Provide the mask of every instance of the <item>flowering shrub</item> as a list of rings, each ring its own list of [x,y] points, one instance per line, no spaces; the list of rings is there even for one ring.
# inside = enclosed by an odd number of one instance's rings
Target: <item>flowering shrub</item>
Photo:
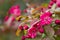
[[[11,16],[13,16],[16,21],[18,22],[19,19],[20,21],[20,23],[17,30],[16,35],[19,36],[19,33],[23,32],[25,34],[22,36],[22,40],[25,40],[27,38],[31,38],[32,39],[38,37],[36,36],[40,34],[41,38],[39,39],[43,40],[47,39],[45,40],[56,40],[54,39],[55,33],[53,29],[54,29],[54,26],[58,25],[60,25],[60,20],[56,18],[56,16],[60,16],[56,14],[60,13],[59,9],[60,11],[60,0],[51,0],[48,6],[48,9],[47,7],[45,11],[40,10],[36,9],[40,7],[41,6],[34,8],[34,5],[32,8],[28,3],[26,10],[25,8],[22,12],[19,8],[19,6],[12,6],[9,10],[9,14],[10,12]],[[7,22],[8,17],[7,15],[5,19]],[[20,13],[26,13],[24,15]],[[45,9],[41,8],[39,9],[43,9],[43,10]],[[18,20],[16,20],[16,19],[17,19]],[[12,21],[11,22],[12,24]],[[54,25],[54,24],[55,24],[56,25]]]

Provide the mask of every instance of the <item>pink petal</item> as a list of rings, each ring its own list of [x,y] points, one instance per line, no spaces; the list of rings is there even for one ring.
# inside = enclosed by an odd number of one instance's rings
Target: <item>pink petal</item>
[[[56,0],[58,1],[56,3],[59,8],[60,6],[60,0]]]

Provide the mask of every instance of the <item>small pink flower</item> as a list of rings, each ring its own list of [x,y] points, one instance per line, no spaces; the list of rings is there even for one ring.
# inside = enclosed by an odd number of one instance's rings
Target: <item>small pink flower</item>
[[[51,17],[52,15],[52,13],[50,12],[46,12],[40,16],[40,19],[45,18],[47,16]]]
[[[35,33],[32,33],[28,34],[31,38],[36,38],[37,34]]]
[[[40,28],[39,31],[40,33],[44,33],[44,29],[42,28]]]
[[[37,35],[37,33],[28,33],[26,37],[27,38],[35,38]]]
[[[42,25],[46,25],[47,23],[47,25],[51,23],[52,21],[51,14],[52,16],[52,14],[48,12],[43,14],[40,16],[40,24]]]
[[[19,26],[19,29],[22,30],[23,30],[23,26]]]
[[[24,36],[22,36],[22,40],[25,40],[27,38]]]
[[[55,3],[52,1],[51,0],[49,5],[51,5],[51,6]]]
[[[47,25],[51,23],[52,22],[52,18],[47,16],[42,19],[40,19],[41,26],[42,25],[46,25],[47,23]]]
[[[56,4],[59,8],[60,6],[60,0],[57,0]]]
[[[21,11],[18,5],[14,5],[16,6],[13,6],[9,9],[9,13],[14,15],[17,16],[21,15]]]
[[[35,38],[37,34],[36,35],[37,31],[35,27],[33,27],[28,30],[28,34],[26,35],[28,35],[32,38]]]
[[[24,25],[23,29],[26,30],[30,27],[26,26],[28,25]]]
[[[52,5],[57,2],[55,1],[57,0],[51,0],[48,6],[48,9],[51,9]]]
[[[37,31],[35,27],[33,27],[29,29],[28,32],[29,33],[36,32]]]

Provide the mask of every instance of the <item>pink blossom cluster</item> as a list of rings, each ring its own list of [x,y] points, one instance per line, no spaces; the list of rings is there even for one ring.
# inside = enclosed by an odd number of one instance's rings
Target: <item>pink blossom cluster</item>
[[[44,27],[43,29],[44,25],[48,25],[53,22],[51,21],[54,19],[51,18],[52,14],[53,13],[48,12],[45,13],[40,16],[40,21],[35,24],[30,28],[28,30],[27,35],[23,36],[22,35],[22,40],[25,40],[27,38],[35,38],[36,37],[38,32],[42,34],[44,33]]]

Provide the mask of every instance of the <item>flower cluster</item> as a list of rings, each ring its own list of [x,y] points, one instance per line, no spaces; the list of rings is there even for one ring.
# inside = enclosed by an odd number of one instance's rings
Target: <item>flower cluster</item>
[[[13,6],[9,9],[8,14],[10,16],[6,16],[4,20],[5,24],[8,26],[12,26],[13,22],[15,21],[16,17],[20,16],[21,14],[20,6],[16,5],[14,6]]]
[[[9,9],[9,13],[15,15],[16,16],[20,16],[21,14],[20,6],[18,5],[14,6],[13,6]]]
[[[55,20],[52,15],[56,12],[56,9],[57,9],[58,12],[60,7],[60,0],[51,0],[48,6],[47,10],[45,10],[43,11],[43,10],[40,11],[40,10],[36,10],[36,8],[33,8],[33,7],[27,7],[28,8],[23,10],[23,12],[25,12],[26,14],[29,14],[27,16],[26,15],[24,17],[22,17],[23,15],[21,15],[21,10],[19,9],[19,6],[16,5],[16,6],[13,6],[9,9],[9,12],[11,14],[12,17],[17,18],[18,20],[21,20],[20,22],[20,25],[19,25],[16,34],[17,36],[19,36],[19,32],[21,32],[21,31],[25,32],[26,34],[22,36],[22,40],[25,40],[26,38],[36,38],[37,35],[38,35],[38,33],[43,34],[45,32],[44,28],[46,25],[49,25],[50,26],[50,24],[52,24],[54,22],[56,25],[60,25],[60,20],[58,19]],[[7,15],[5,19],[7,21],[7,19],[9,19],[9,17]],[[38,22],[35,21],[34,23],[32,20],[35,20],[38,19]],[[33,22],[32,24],[32,26],[29,24],[27,24]],[[53,12],[51,12],[53,7]],[[56,7],[54,6],[56,4]],[[54,9],[54,7],[56,8]],[[34,12],[32,12],[33,10]],[[23,22],[22,20],[24,20]],[[15,21],[12,19],[12,20]],[[47,10],[49,10],[47,11]],[[41,13],[41,12],[43,12]],[[38,15],[38,14],[40,14]],[[38,16],[40,16],[38,17]],[[58,8],[58,9],[57,8]],[[35,10],[35,11],[34,10]],[[17,17],[18,17],[18,18]],[[12,22],[12,21],[11,21]],[[28,26],[29,25],[29,26]],[[47,27],[48,27],[48,26]]]

